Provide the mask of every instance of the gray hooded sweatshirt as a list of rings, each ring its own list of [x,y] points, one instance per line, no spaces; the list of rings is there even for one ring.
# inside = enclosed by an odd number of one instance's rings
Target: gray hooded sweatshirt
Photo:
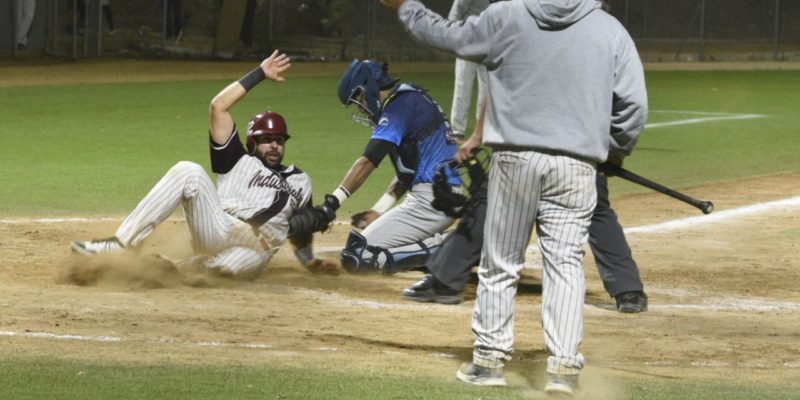
[[[613,17],[601,10],[597,0],[513,0],[494,3],[481,14],[461,21],[450,21],[427,9],[418,0],[408,0],[399,10],[399,18],[414,38],[428,45],[451,52],[459,57],[484,64],[489,72],[489,98],[483,143],[496,149],[540,150],[562,153],[603,163],[608,157],[619,158],[630,153],[647,119],[647,99],[643,68],[634,44],[624,27]]]

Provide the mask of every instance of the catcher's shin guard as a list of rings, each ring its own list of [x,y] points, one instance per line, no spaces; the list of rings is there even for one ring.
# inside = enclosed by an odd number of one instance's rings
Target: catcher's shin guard
[[[388,250],[381,249],[386,256],[386,261],[383,263],[382,270],[385,274],[392,274],[409,270],[423,266],[431,255],[438,249],[439,244],[431,246],[426,245],[423,241],[419,241],[412,244]]]
[[[341,253],[341,263],[344,269],[351,273],[360,273],[373,272],[378,270],[375,254],[368,249],[366,237],[357,232],[351,231],[344,248]]]
[[[341,262],[346,271],[353,273],[364,273],[381,272],[385,274],[393,274],[422,266],[430,256],[439,247],[440,239],[435,246],[428,246],[422,241],[391,249],[368,245],[365,237],[357,232],[351,231],[347,241],[345,249],[341,252]]]

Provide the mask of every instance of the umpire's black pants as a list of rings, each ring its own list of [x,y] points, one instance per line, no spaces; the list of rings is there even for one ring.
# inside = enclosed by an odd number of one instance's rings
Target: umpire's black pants
[[[616,214],[610,205],[608,195],[607,176],[598,174],[596,180],[596,184],[598,196],[597,203],[589,229],[589,244],[595,259],[598,272],[608,293],[613,297],[621,293],[632,291],[644,291],[638,267],[632,257],[630,248]]]
[[[630,248],[614,211],[610,206],[608,195],[607,178],[603,175],[598,174],[596,180],[598,199],[589,230],[589,244],[596,261],[597,268],[606,290],[612,297],[628,291],[644,291],[638,268],[632,257]],[[443,284],[457,291],[462,291],[468,281],[472,267],[479,264],[483,240],[483,230],[487,211],[486,184],[477,195],[476,204],[466,211],[467,217],[460,220],[457,228],[446,237],[438,251],[428,259],[426,266],[430,273]]]

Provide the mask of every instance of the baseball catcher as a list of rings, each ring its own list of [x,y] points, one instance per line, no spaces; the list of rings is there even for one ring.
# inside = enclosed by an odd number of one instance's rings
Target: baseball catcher
[[[355,228],[365,227],[362,231],[352,230],[341,254],[342,266],[351,272],[378,272],[391,273],[418,265],[437,249],[442,239],[441,233],[451,225],[455,218],[433,207],[433,179],[437,166],[452,161],[456,151],[455,140],[447,118],[439,106],[423,88],[399,82],[389,75],[388,64],[370,60],[354,60],[344,73],[339,83],[338,94],[342,105],[357,107],[352,119],[372,128],[372,134],[362,154],[355,161],[339,185],[317,209],[310,224],[301,224],[315,228],[325,228],[317,221],[324,216],[331,222],[338,208],[362,185],[385,158],[390,158],[395,170],[395,177],[384,194],[371,209],[354,215],[352,221]],[[444,184],[461,187],[460,175],[449,175]],[[404,200],[397,202],[405,194]]]

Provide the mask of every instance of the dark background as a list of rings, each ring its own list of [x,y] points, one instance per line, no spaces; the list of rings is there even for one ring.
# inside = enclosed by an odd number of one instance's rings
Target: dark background
[[[374,0],[207,0],[181,1],[182,30],[178,37],[165,31],[165,0],[110,0],[116,29],[114,36],[108,35],[105,21],[99,11],[98,0],[87,0],[86,35],[78,35],[73,23],[75,0],[37,0],[36,14],[30,37],[29,49],[21,54],[39,54],[76,58],[90,57],[215,58],[258,59],[274,47],[289,51],[294,57],[312,60],[347,60],[357,57],[371,57],[395,60],[443,61],[452,57],[423,47],[409,40],[395,17]],[[610,0],[611,13],[627,27],[646,61],[743,60],[800,60],[800,0]],[[13,20],[15,0],[0,0],[0,57],[20,57],[13,44]],[[232,4],[247,11],[244,18],[232,20],[223,18],[223,6]],[[451,0],[423,0],[426,5],[445,16],[449,10]],[[239,39],[227,44],[220,39],[223,33]],[[98,35],[98,21],[102,26],[102,34]]]

